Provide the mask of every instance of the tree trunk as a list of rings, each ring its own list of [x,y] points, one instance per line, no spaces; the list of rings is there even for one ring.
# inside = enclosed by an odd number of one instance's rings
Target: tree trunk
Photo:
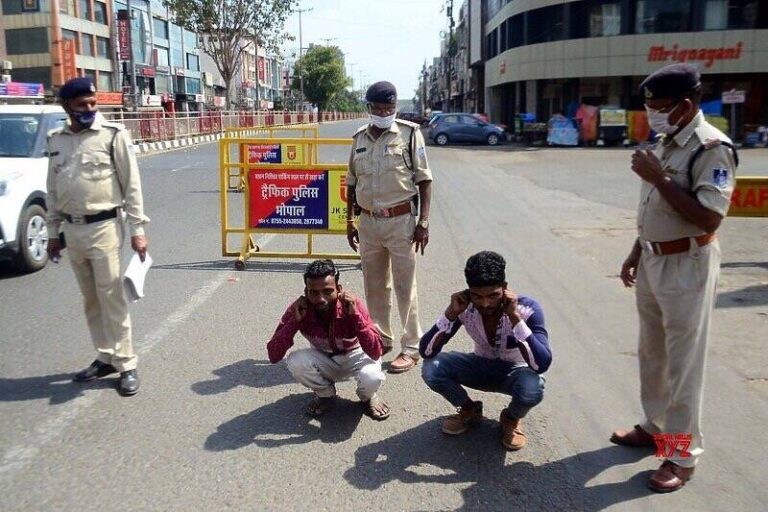
[[[227,111],[231,110],[231,95],[232,91],[230,89],[231,84],[233,80],[232,75],[227,76],[221,75],[224,82],[226,90],[225,95],[225,110]]]

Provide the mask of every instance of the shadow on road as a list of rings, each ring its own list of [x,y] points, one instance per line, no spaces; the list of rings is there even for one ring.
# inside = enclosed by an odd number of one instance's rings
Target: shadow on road
[[[220,425],[215,432],[205,440],[204,449],[212,451],[236,450],[253,444],[263,448],[277,448],[282,446],[302,444],[315,441],[335,444],[348,440],[357,427],[363,415],[363,410],[359,403],[339,398],[334,408],[318,419],[312,419],[304,415],[304,410],[312,397],[311,393],[289,395],[277,401],[235,418]]]
[[[229,392],[233,389],[242,386],[254,388],[264,388],[293,383],[294,380],[283,363],[274,365],[265,360],[246,359],[212,371],[217,378],[195,383],[190,388],[199,395],[211,395]]]
[[[303,274],[307,266],[307,262],[291,262],[250,260],[246,263],[246,267],[242,272],[284,273]],[[212,271],[235,270],[234,266],[235,260],[217,260],[194,262],[154,265],[152,269],[161,270],[181,270]],[[336,262],[336,267],[341,273],[360,270],[361,268],[360,263],[340,263]]]
[[[72,383],[73,372],[43,376],[29,377],[15,379],[7,378],[0,378],[0,402],[26,401],[49,398],[49,405],[58,405],[75,399],[83,395],[85,390],[115,388],[115,379],[100,379],[85,383]]]
[[[488,420],[479,428],[461,437],[447,437],[440,432],[440,420],[434,420],[385,440],[359,448],[355,454],[355,465],[345,472],[345,479],[356,488],[364,490],[376,490],[394,481],[405,483],[472,484],[461,491],[464,504],[458,510],[575,510],[598,511],[613,505],[630,501],[653,494],[645,486],[651,471],[642,472],[624,482],[588,485],[592,479],[613,466],[636,463],[650,453],[612,446],[550,462],[537,466],[525,460],[525,451],[508,454],[499,444],[499,428],[491,428]]]
[[[768,304],[768,285],[763,284],[745,287],[741,289],[731,291],[718,294],[716,302],[716,308],[750,307],[764,305]]]

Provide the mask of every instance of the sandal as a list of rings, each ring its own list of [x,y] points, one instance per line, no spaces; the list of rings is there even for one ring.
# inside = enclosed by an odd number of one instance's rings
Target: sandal
[[[316,419],[321,416],[333,407],[335,400],[335,396],[329,397],[320,397],[315,395],[307,407],[305,414]]]
[[[362,403],[365,409],[365,414],[376,421],[382,421],[386,419],[390,416],[390,409],[388,405],[375,394],[370,400]]]

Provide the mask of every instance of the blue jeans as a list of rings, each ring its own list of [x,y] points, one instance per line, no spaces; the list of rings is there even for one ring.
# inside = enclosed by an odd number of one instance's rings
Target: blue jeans
[[[526,366],[515,367],[513,363],[507,361],[484,358],[471,353],[444,352],[431,359],[425,360],[422,369],[422,376],[425,382],[431,389],[444,397],[455,407],[461,407],[470,398],[463,386],[478,390],[501,393],[513,397],[506,412],[509,417],[516,419],[523,418],[529,410],[541,402],[543,396],[545,379]]]

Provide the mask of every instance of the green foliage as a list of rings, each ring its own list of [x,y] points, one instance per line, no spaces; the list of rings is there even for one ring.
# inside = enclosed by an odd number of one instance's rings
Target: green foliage
[[[350,83],[345,73],[343,55],[338,47],[322,46],[311,46],[303,56],[295,64],[292,88],[297,91],[301,89],[301,77],[303,72],[304,82],[304,95],[307,100],[317,105],[319,110],[328,110],[331,103],[337,96],[342,97]]]
[[[254,44],[275,52],[282,41],[293,38],[283,31],[284,24],[298,0],[163,0],[163,4],[173,12],[173,20],[188,30],[197,34],[200,48],[211,57],[227,86],[228,96],[231,91],[230,82],[241,65],[243,53]]]
[[[365,111],[365,105],[360,99],[360,91],[350,91],[345,89],[334,96],[327,105],[327,110],[332,110],[342,112],[360,112]]]

